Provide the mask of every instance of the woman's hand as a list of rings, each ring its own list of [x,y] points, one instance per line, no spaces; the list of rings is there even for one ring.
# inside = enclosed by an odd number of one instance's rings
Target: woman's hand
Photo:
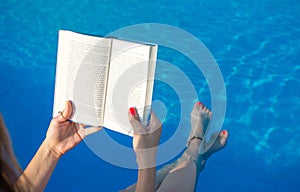
[[[162,129],[162,125],[158,118],[156,116],[154,112],[151,113],[151,117],[150,122],[148,127],[143,127],[139,119],[138,113],[137,112],[135,108],[130,108],[129,111],[129,119],[130,123],[134,130],[133,143],[133,147],[137,157],[137,162],[139,166],[139,168],[143,169],[148,168],[155,167],[156,161],[157,146],[158,146],[161,134]]]
[[[84,125],[72,122],[73,121],[67,120],[70,119],[73,113],[72,105],[71,101],[67,101],[65,105],[65,109],[55,117],[51,120],[49,127],[47,132],[45,141],[53,151],[57,154],[57,158],[61,157],[66,152],[74,147],[79,143],[88,135],[96,132],[102,129],[102,127],[96,127],[84,128]]]

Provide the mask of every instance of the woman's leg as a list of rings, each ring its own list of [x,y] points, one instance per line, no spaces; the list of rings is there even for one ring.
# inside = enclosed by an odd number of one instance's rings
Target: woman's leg
[[[199,156],[199,148],[202,141],[202,138],[206,130],[212,115],[210,111],[201,103],[195,103],[191,116],[191,124],[192,126],[191,133],[188,140],[188,145],[186,150],[182,156],[177,162],[176,166],[168,172],[157,190],[158,192],[163,191],[165,192],[170,191],[194,191],[195,186],[197,177],[200,171],[204,168],[206,160],[214,153],[221,149],[225,147],[228,136],[227,130],[220,132],[216,140],[208,150],[203,154]]]
[[[220,132],[217,139],[207,152],[199,156],[199,148],[204,134],[211,118],[211,113],[202,103],[198,102],[194,106],[193,110],[191,114],[191,126],[192,126],[190,134],[188,141],[187,149],[179,159],[172,163],[164,166],[156,173],[155,188],[158,191],[193,191],[196,184],[196,180],[198,175],[200,171],[204,168],[206,160],[214,153],[219,150],[225,147],[228,136],[227,130]],[[135,192],[135,183],[122,191],[127,192]]]
[[[228,136],[227,131],[221,131],[217,139],[210,149],[202,155],[200,155],[196,158],[191,154],[195,152],[199,153],[198,152],[199,146],[193,149],[192,153],[190,153],[190,147],[183,155],[181,159],[174,169],[170,170],[166,177],[163,180],[161,184],[157,190],[159,192],[164,192],[173,191],[171,192],[180,191],[186,191],[184,192],[194,191],[196,184],[196,180],[198,175],[200,171],[202,171],[208,158],[217,151],[225,147]]]

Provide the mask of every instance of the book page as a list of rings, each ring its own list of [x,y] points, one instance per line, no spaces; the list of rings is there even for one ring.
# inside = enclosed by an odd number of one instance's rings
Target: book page
[[[146,121],[146,124],[149,117],[148,116],[150,111],[148,110],[151,110],[150,107],[152,103],[152,99],[154,82],[155,72],[157,56],[157,49],[158,49],[157,45],[153,46],[152,46],[150,51],[149,64],[148,74],[147,83],[147,90],[145,102],[145,105],[148,106],[150,106],[144,110],[143,118],[144,120],[144,124]]]
[[[63,110],[65,101],[69,100],[73,101],[74,115],[72,119],[73,121],[89,125],[98,126],[103,125],[104,102],[106,86],[107,74],[110,53],[111,39],[109,39],[84,35],[68,31],[59,31],[59,37],[58,56],[57,63],[55,89],[55,97],[53,115],[56,116],[59,110]]]
[[[152,46],[141,44],[114,39],[113,39],[108,79],[107,90],[106,105],[104,119],[104,126],[108,128],[131,136],[133,132],[128,120],[128,108],[135,107],[139,110],[140,117],[143,117],[143,109],[145,105],[145,101],[147,89],[147,83],[149,64],[150,47]]]

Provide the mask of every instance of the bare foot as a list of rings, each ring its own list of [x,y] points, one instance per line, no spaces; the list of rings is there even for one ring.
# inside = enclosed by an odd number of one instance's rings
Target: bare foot
[[[219,131],[217,139],[215,141],[211,146],[205,153],[201,155],[203,158],[203,159],[207,160],[211,155],[218,151],[222,149],[226,146],[228,137],[228,132],[225,130],[224,130],[220,132]],[[211,137],[214,138],[214,136]],[[206,141],[201,141],[204,142]]]
[[[191,129],[189,137],[187,141],[187,148],[185,153],[195,161],[197,162],[199,158],[199,149],[202,139],[203,141],[203,136],[209,125],[212,115],[211,111],[204,105],[200,102],[196,102],[198,103],[195,103],[191,114]]]
[[[204,165],[207,159],[213,154],[226,146],[228,135],[228,131],[224,130],[211,136],[211,140],[207,141],[203,138],[203,136],[207,129],[212,116],[212,112],[204,105],[200,102],[197,102],[194,106],[193,110],[191,114],[191,130],[190,135],[188,141],[187,149],[185,153],[189,156],[190,156],[198,165],[200,159],[200,167],[204,167]],[[203,154],[199,154],[199,150],[200,144],[209,147],[207,151]],[[217,138],[214,141],[213,138]],[[215,135],[218,134],[217,136]]]
[[[208,126],[211,119],[212,114],[209,109],[206,108],[201,102],[197,102],[196,104],[195,102],[193,109],[191,113],[191,129],[189,137],[187,141],[187,148],[185,152],[182,157],[178,159],[174,162],[170,164],[166,165],[157,172],[156,177],[156,189],[158,189],[161,183],[164,179],[169,173],[172,170],[179,164],[187,160],[190,156],[196,163],[199,157],[199,153],[198,153],[201,140]]]
[[[199,140],[202,140],[204,134],[207,129],[208,126],[211,119],[212,115],[211,111],[204,105],[200,102],[196,102],[198,103],[195,103],[191,114],[191,129],[190,134],[188,140],[188,145],[192,142]]]

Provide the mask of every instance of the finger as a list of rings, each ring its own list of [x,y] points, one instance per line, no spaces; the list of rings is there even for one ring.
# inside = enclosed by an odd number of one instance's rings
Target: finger
[[[71,118],[73,112],[72,103],[69,99],[68,101],[66,101],[64,110],[63,110],[62,114],[64,118],[69,119]]]
[[[157,130],[162,128],[162,124],[158,118],[157,117],[154,111],[151,111],[151,117],[149,126],[146,128],[149,133],[151,133]]]
[[[68,119],[64,117],[63,112],[59,111],[57,116],[54,118],[52,119],[55,121],[59,123],[67,123],[68,121]]]
[[[129,121],[134,131],[134,133],[146,134],[147,133],[145,129],[143,127],[139,119],[139,117],[137,111],[134,107],[133,107],[128,110],[128,115]]]
[[[131,107],[130,109],[129,107],[129,112],[130,114],[135,120],[140,121],[137,109],[135,107]]]

